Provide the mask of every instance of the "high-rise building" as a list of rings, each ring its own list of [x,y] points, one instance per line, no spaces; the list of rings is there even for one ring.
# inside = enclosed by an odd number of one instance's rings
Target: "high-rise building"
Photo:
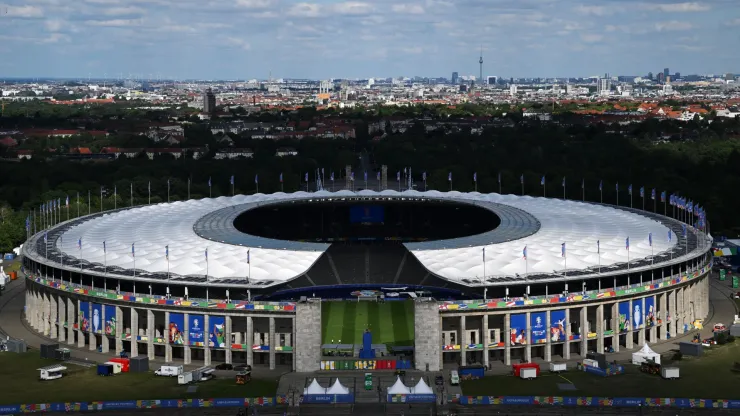
[[[498,77],[496,76],[488,76],[487,79],[487,84],[490,85],[495,85],[498,81]]]
[[[647,79],[652,81],[654,77],[653,73],[652,72],[648,72],[647,77]]]
[[[597,82],[597,94],[600,95],[609,95],[611,90],[611,79],[608,73],[602,78],[599,78]]]
[[[215,112],[216,108],[216,98],[211,89],[209,87],[204,94],[203,99],[203,112],[209,114]]]
[[[680,79],[681,76],[680,72],[676,72],[674,75],[673,79],[676,80]]]
[[[669,68],[664,68],[663,75],[664,75],[664,79],[667,78],[670,74]]]
[[[452,84],[458,84],[459,80],[459,76],[458,72],[453,72],[452,75],[451,80]]]

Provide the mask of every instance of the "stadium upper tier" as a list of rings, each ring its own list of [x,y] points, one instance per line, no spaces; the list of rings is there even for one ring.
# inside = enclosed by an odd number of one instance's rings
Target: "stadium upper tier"
[[[63,223],[36,235],[24,251],[33,260],[54,266],[129,279],[166,279],[187,284],[251,285],[265,287],[284,283],[306,274],[328,248],[330,244],[279,240],[245,234],[235,229],[234,220],[244,211],[273,204],[351,202],[367,205],[390,200],[420,205],[427,201],[443,201],[474,205],[490,210],[500,218],[500,224],[492,230],[460,238],[403,244],[431,274],[462,285],[507,284],[521,280],[548,281],[566,278],[581,279],[593,276],[624,273],[628,267],[634,271],[699,254],[706,241],[702,234],[688,227],[686,239],[682,235],[682,223],[653,213],[619,207],[574,201],[507,195],[451,192],[385,191],[276,193],[194,200],[137,207],[83,217]]]

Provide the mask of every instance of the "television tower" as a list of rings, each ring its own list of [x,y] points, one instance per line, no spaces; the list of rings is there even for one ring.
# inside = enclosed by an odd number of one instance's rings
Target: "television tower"
[[[483,62],[482,51],[482,47],[481,45],[481,49],[479,61],[479,83],[482,84],[483,84],[483,75],[482,77],[483,69]]]

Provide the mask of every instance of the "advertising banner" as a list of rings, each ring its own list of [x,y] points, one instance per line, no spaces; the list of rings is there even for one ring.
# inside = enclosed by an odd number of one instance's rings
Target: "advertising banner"
[[[102,313],[102,305],[96,303],[92,303],[92,314],[91,325],[93,333],[98,334],[102,334],[104,325]]]
[[[634,299],[632,302],[632,324],[633,322],[632,329],[634,330],[643,328],[645,324],[645,318],[644,311],[645,311],[643,303],[643,299]]]
[[[184,315],[180,313],[170,313],[170,319],[168,331],[169,335],[169,343],[173,345],[184,345],[184,326],[185,328],[184,319]]]
[[[354,403],[354,397],[352,394],[334,395],[330,395],[322,394],[320,395],[306,395],[302,396],[302,403],[322,404],[345,403]]]
[[[210,316],[209,323],[209,346],[213,348],[225,348],[225,317],[221,316]]]
[[[630,302],[620,302],[618,305],[618,330],[620,333],[625,332],[631,330],[630,313]]]
[[[564,342],[566,339],[566,332],[565,328],[566,324],[565,319],[565,310],[554,310],[550,312],[550,330],[551,342]]]
[[[653,296],[650,296],[645,298],[644,299],[645,323],[647,327],[651,327],[657,324],[656,320],[655,299]]]
[[[116,307],[111,305],[104,305],[105,317],[105,326],[104,330],[106,335],[115,336],[116,332]]]
[[[526,331],[527,329],[526,314],[512,314],[510,317],[510,337],[511,345],[526,345]]]
[[[534,344],[546,343],[548,331],[546,325],[546,312],[538,312],[530,314],[530,328],[531,332],[530,337],[531,343]]]
[[[189,346],[204,346],[204,315],[194,315],[190,314],[189,317]]]
[[[90,330],[89,302],[83,301],[79,302],[78,320],[79,330],[86,332]]]

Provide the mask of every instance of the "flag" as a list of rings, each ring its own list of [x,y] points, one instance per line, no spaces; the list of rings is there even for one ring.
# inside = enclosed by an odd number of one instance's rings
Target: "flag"
[[[485,264],[485,247],[483,247],[482,250],[483,261]]]
[[[450,171],[448,174],[448,181],[451,182],[452,178],[452,174]]]
[[[600,180],[599,185],[599,190],[602,191],[603,189],[603,180]]]
[[[566,179],[567,178],[563,177],[562,182],[562,187],[565,187],[566,183]]]
[[[364,173],[364,180],[366,183],[368,179],[368,175],[366,170]]]
[[[631,183],[628,187],[628,194],[631,195],[632,195],[632,185]]]
[[[132,257],[135,257],[135,243],[132,243]]]
[[[248,248],[247,257],[247,264],[250,264],[250,251]]]
[[[669,228],[668,233],[668,241],[671,242],[672,240],[672,232]]]
[[[105,240],[104,242],[103,240],[103,245],[104,253],[107,253],[106,244]]]
[[[81,251],[82,245],[81,238],[79,238],[78,241],[78,249],[80,249]]]
[[[308,172],[306,172],[304,176],[304,181],[307,182],[308,182],[309,178],[308,180]]]
[[[661,194],[660,199],[661,197],[661,202],[664,203],[666,202],[666,191],[662,191]]]
[[[26,220],[26,230],[29,231],[30,229],[30,217],[27,217]]]
[[[566,257],[566,244],[564,241],[561,245],[561,257]]]
[[[627,237],[626,240],[626,248],[629,252],[630,245],[629,241],[629,237]]]
[[[204,253],[205,255],[206,262],[208,259],[208,249],[206,248]]]
[[[426,172],[423,172],[422,177],[423,181],[426,181],[427,180],[427,176]]]
[[[233,185],[234,185],[234,176],[233,174],[230,178],[230,184]]]
[[[254,178],[255,184],[258,184],[258,174],[255,174],[255,180]]]
[[[582,189],[585,189],[585,179],[582,179]]]
[[[687,237],[687,228],[686,224],[682,224],[682,235],[684,238]]]
[[[331,172],[330,179],[333,183],[334,180],[334,172]]]
[[[475,182],[477,182],[477,172],[475,172],[473,176],[474,183]]]
[[[643,198],[644,198],[645,194],[644,196],[644,187],[641,187],[640,190],[640,197]]]
[[[652,246],[652,233],[649,233],[649,246],[653,247]]]
[[[619,183],[617,182],[615,186],[616,191],[619,192]]]
[[[400,171],[397,171],[397,181],[400,182]]]
[[[379,182],[381,179],[381,173],[379,170],[376,175],[376,178]]]
[[[354,181],[354,172],[351,172],[350,175],[350,180],[353,181]]]
[[[280,183],[283,183],[283,174],[281,171],[279,178]]]
[[[210,189],[212,185],[211,178],[211,177],[209,177],[208,182],[208,186]]]
[[[498,176],[498,183],[501,184],[501,174],[499,171]]]
[[[656,199],[656,190],[654,187],[651,192],[651,199],[654,200]]]
[[[543,175],[541,179],[541,185],[544,186],[545,184],[545,176]]]
[[[44,237],[44,242],[47,243],[48,241],[48,232],[49,231],[45,232]]]
[[[597,240],[597,254],[600,254],[600,242],[601,241]]]
[[[67,194],[66,199],[66,207],[69,208],[69,197]]]
[[[169,251],[168,244],[165,248],[165,255],[167,260],[169,260]]]
[[[523,259],[527,259],[527,247],[526,245],[523,249],[522,254],[523,252]]]

